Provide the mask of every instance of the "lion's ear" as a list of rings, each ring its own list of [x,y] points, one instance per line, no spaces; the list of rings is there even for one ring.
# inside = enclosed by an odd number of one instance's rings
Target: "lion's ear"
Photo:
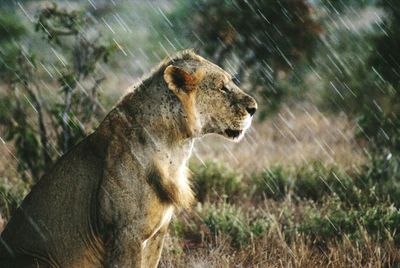
[[[193,91],[194,91],[198,83],[199,83],[203,76],[201,71],[197,71],[193,74],[191,74],[179,67],[169,65],[164,72],[164,79],[167,84],[169,89],[173,91],[176,95],[182,91],[188,94]]]

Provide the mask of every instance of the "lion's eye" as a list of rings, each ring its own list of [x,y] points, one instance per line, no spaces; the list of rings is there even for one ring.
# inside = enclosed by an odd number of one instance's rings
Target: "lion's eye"
[[[220,89],[225,93],[229,93],[231,91],[226,87],[224,86]]]

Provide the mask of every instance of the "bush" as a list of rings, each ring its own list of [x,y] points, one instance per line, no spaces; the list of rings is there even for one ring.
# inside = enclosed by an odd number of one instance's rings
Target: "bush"
[[[213,202],[219,199],[223,199],[229,201],[233,200],[241,193],[243,188],[242,179],[242,175],[231,170],[216,162],[206,161],[205,165],[198,165],[192,164],[191,169],[193,173],[194,190],[197,198],[199,202],[203,203],[207,201]]]
[[[252,192],[256,199],[259,199],[258,196],[262,195],[275,200],[280,200],[290,193],[297,199],[310,199],[319,202],[323,201],[327,197],[336,194],[343,200],[347,200],[348,202],[355,203],[359,201],[359,193],[353,184],[353,179],[344,171],[335,166],[325,166],[319,162],[315,162],[296,169],[292,169],[288,167],[278,166],[274,166],[267,169],[259,175],[256,174],[251,177],[255,188]]]
[[[251,180],[254,185],[251,192],[252,196],[255,201],[260,201],[260,196],[264,196],[275,200],[281,200],[290,193],[295,200],[306,199],[321,203],[335,194],[344,204],[349,206],[372,205],[386,202],[400,206],[400,161],[399,157],[393,155],[379,156],[374,155],[366,165],[362,166],[359,173],[350,174],[336,166],[327,166],[317,162],[295,169],[279,166],[275,166],[267,169],[259,174],[254,174]]]
[[[345,235],[351,240],[362,243],[365,236],[363,232],[367,232],[370,237],[374,238],[377,242],[382,242],[388,239],[393,239],[397,245],[400,245],[400,236],[398,230],[400,223],[400,210],[384,203],[379,204],[372,207],[365,206],[357,208],[346,208],[338,198],[333,198],[328,202],[319,210],[312,210],[306,216],[303,222],[298,227],[298,231],[305,234],[315,242],[319,244],[325,244],[330,241],[336,239],[341,239]]]
[[[181,217],[175,219],[171,222],[170,229],[173,236],[181,238],[185,241],[187,241],[191,244],[195,244],[197,245],[202,243],[204,239],[205,234],[204,230],[202,220],[197,217],[182,217],[182,214]],[[192,216],[194,215],[189,215]]]
[[[1,185],[0,188],[0,216],[5,219],[10,219],[11,216],[16,209],[21,203],[26,193],[25,193],[24,189],[8,189],[10,188],[3,186],[5,185]]]
[[[306,0],[260,1],[237,1],[206,0],[197,2],[189,1],[183,1],[179,8],[170,16],[173,20],[174,27],[173,31],[183,33],[189,45],[197,48],[219,66],[224,67],[234,74],[234,80],[247,89],[253,91],[266,105],[260,105],[259,116],[264,117],[269,114],[276,112],[283,100],[291,94],[305,90],[305,86],[299,90],[299,70],[298,66],[304,63],[313,56],[317,45],[320,26],[310,3]],[[165,30],[163,26],[162,32],[171,31],[170,26]],[[186,14],[191,14],[190,18]]]
[[[315,162],[312,164],[301,167],[297,172],[294,187],[294,192],[297,197],[302,198],[311,199],[315,201],[320,201],[326,197],[335,193],[343,200],[358,201],[355,189],[354,189],[351,177],[337,167],[333,166],[325,166],[319,162]]]
[[[21,18],[14,13],[9,10],[2,10],[0,13],[0,77],[5,80],[9,75],[13,75],[13,71],[15,60],[17,56],[18,52],[17,42],[26,34],[26,30],[21,22]]]
[[[281,200],[286,197],[286,196],[293,186],[293,173],[283,167],[278,165],[279,166],[273,166],[264,170],[264,171],[259,174],[252,174],[252,182],[254,185],[253,196],[257,199],[262,196],[276,200]]]
[[[266,232],[269,228],[270,224],[267,219],[259,218],[250,218],[249,215],[245,215],[241,210],[225,203],[220,207],[212,205],[203,216],[204,222],[214,236],[222,234],[227,235],[231,240],[232,246],[239,248],[247,245],[253,237],[259,236]]]
[[[184,214],[178,218],[173,220],[171,224],[172,235],[181,238],[190,245],[213,241],[217,237],[227,238],[231,246],[237,249],[247,246],[252,240],[262,236],[270,229],[270,220],[264,216],[260,216],[257,210],[244,211],[237,207],[224,202],[218,205],[210,204],[203,206],[198,206],[195,212],[188,215]]]
[[[115,48],[114,44],[104,41],[98,31],[88,28],[95,23],[93,18],[79,11],[70,11],[58,8],[55,4],[39,10],[35,24],[36,32],[41,33],[45,40],[44,47],[51,48],[55,51],[62,51],[65,56],[63,60],[50,62],[53,67],[57,71],[52,74],[44,67],[49,61],[42,61],[36,57],[35,53],[13,42],[12,53],[7,49],[12,37],[16,38],[24,33],[23,27],[11,27],[15,18],[10,16],[0,19],[0,32],[6,32],[6,40],[0,39],[0,77],[5,83],[5,96],[0,102],[7,104],[8,111],[4,115],[0,115],[0,124],[6,128],[5,139],[14,143],[19,173],[25,181],[36,182],[60,155],[66,152],[86,135],[86,129],[90,130],[98,123],[97,119],[104,115],[98,99],[98,87],[105,78],[98,67],[98,63],[106,61]],[[55,87],[59,98],[53,102],[46,100],[43,90],[46,86]],[[39,62],[48,73],[49,78],[39,66]],[[30,112],[32,107],[36,113]],[[45,82],[45,87],[40,83]]]
[[[375,203],[383,201],[393,204],[397,207],[400,207],[400,156],[388,154],[389,155],[372,155],[369,162],[363,166],[362,172],[355,177],[354,184],[365,193],[370,192],[370,196],[369,201]]]
[[[400,154],[400,107],[396,101],[398,97],[395,95],[390,95],[390,100],[386,102],[386,106],[391,106],[386,109],[390,111],[385,113],[377,109],[371,109],[364,111],[362,115],[358,119],[358,123],[359,127],[357,136],[361,138],[365,138],[369,140],[372,151],[376,154]]]

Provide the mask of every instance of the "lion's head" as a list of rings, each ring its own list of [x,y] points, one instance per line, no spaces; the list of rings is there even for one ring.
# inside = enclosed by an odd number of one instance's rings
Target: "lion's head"
[[[245,132],[250,126],[253,116],[257,108],[257,104],[254,99],[243,91],[232,81],[232,77],[225,71],[216,65],[193,53],[185,52],[189,54],[182,60],[177,60],[166,67],[164,71],[164,77],[169,89],[173,91],[181,101],[187,117],[187,121],[193,134],[199,136],[211,133],[219,134],[232,140],[240,140],[243,136]]]

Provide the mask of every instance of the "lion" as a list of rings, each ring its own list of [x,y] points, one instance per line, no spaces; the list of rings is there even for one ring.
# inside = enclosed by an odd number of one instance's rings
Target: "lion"
[[[158,267],[164,239],[174,211],[190,207],[194,200],[187,167],[195,139],[214,132],[236,142],[240,140],[250,125],[257,106],[256,101],[237,86],[227,72],[189,49],[169,57],[121,99],[100,124],[97,129],[59,159],[32,189],[12,217],[1,235],[0,244],[0,267]]]

